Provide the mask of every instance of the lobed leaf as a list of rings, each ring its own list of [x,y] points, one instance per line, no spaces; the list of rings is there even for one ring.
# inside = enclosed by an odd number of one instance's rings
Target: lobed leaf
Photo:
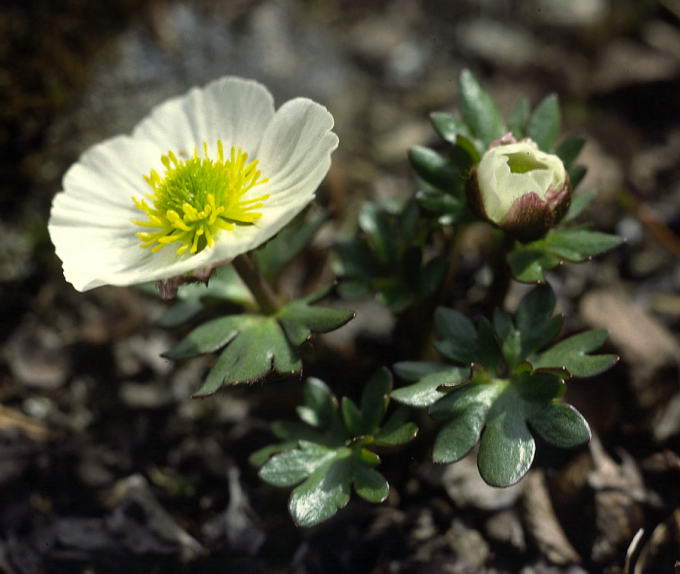
[[[609,369],[618,361],[618,356],[609,354],[599,355],[590,355],[589,353],[601,347],[606,340],[608,335],[606,330],[591,330],[573,336],[563,340],[544,352],[530,359],[534,368],[565,367],[573,376],[582,377],[587,377],[596,375]]]
[[[194,396],[203,396],[214,393],[225,384],[235,384],[259,380],[271,372],[298,374],[301,370],[301,362],[297,354],[288,342],[280,326],[274,318],[252,316],[247,324],[241,327],[236,336],[232,338],[213,366],[204,382]]]

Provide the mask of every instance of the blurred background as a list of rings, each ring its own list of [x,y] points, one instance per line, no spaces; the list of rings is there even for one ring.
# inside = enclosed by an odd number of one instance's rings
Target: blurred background
[[[680,0],[373,0],[261,0],[169,1],[7,0],[0,12],[0,569],[9,574],[141,572],[341,573],[346,572],[671,572],[680,555],[680,413],[678,328],[680,321]],[[566,132],[589,138],[581,160],[589,169],[581,189],[597,194],[587,214],[595,227],[625,236],[628,244],[598,261],[557,271],[551,278],[570,329],[607,328],[622,361],[611,373],[572,386],[570,399],[592,423],[600,439],[577,453],[539,455],[538,469],[518,486],[498,491],[482,485],[471,458],[447,468],[428,464],[424,443],[386,463],[388,480],[400,487],[380,508],[356,502],[330,522],[310,532],[294,530],[286,511],[286,494],[261,484],[246,457],[268,439],[268,420],[291,416],[299,382],[227,390],[201,402],[189,398],[207,367],[201,359],[176,366],[158,356],[181,334],[157,326],[164,305],[134,289],[102,288],[82,295],[65,282],[45,228],[50,206],[66,168],[93,143],[131,129],[158,102],[227,73],[254,78],[269,86],[279,104],[299,94],[320,101],[333,112],[341,144],[320,195],[335,215],[300,265],[328,267],[325,254],[339,229],[347,228],[362,199],[407,199],[416,187],[405,155],[411,145],[436,143],[427,115],[434,110],[455,111],[458,73],[470,67],[506,113],[523,93],[535,103],[551,91],[559,93]],[[315,375],[344,360],[334,377],[361,384],[362,378],[346,369],[350,358],[362,375],[382,362],[392,323],[388,312],[375,302],[361,302],[357,319],[329,343],[333,353],[310,368]],[[472,234],[462,258],[466,282],[456,288],[455,297],[470,298],[484,281],[484,253]],[[639,527],[646,536],[630,546]]]

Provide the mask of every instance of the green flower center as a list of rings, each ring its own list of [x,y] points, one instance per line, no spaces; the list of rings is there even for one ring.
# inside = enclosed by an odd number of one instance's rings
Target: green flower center
[[[179,159],[171,150],[160,158],[166,171],[162,176],[154,169],[145,179],[153,191],[144,195],[148,200],[133,197],[134,206],[147,216],[147,220],[133,220],[134,224],[150,229],[136,234],[141,241],[140,248],[150,248],[154,253],[171,243],[179,243],[176,253],[180,255],[188,251],[194,254],[214,245],[215,239],[221,231],[234,229],[238,225],[250,225],[263,215],[257,211],[270,195],[266,194],[245,200],[243,196],[254,187],[268,181],[257,168],[258,160],[248,162],[248,155],[241,148],[231,147],[229,156],[225,158],[222,140],[217,141],[217,159],[212,160],[209,156],[207,143],[203,144],[203,158],[195,150],[193,156],[187,159]]]
[[[540,161],[529,152],[519,152],[506,154],[507,159],[507,163],[510,169],[511,173],[516,173],[520,174],[540,169],[548,169],[548,166]]]

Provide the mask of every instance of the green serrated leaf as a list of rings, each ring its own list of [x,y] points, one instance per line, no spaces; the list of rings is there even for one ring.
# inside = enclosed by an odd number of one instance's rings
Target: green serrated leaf
[[[565,139],[557,148],[556,153],[560,158],[567,169],[569,168],[577,158],[581,151],[585,143],[585,138],[577,136]]]
[[[586,377],[597,375],[609,369],[618,361],[618,356],[609,354],[601,355],[590,355],[589,353],[601,347],[606,340],[608,335],[606,330],[591,330],[573,336],[563,340],[544,352],[531,359],[534,368],[558,367],[565,367],[573,376]]]
[[[295,374],[301,371],[301,362],[295,351],[288,342],[281,328],[273,318],[252,316],[248,325],[243,326],[222,352],[209,373],[205,381],[194,396],[203,396],[214,393],[225,384],[235,384],[259,380],[271,372]]]
[[[474,76],[469,70],[465,69],[461,73],[459,81],[459,96],[461,113],[466,123],[471,129],[475,136],[483,142],[485,149],[494,140],[500,137],[507,131],[502,118],[493,100],[487,92],[483,90]]]
[[[533,429],[548,442],[560,448],[573,448],[589,441],[591,437],[589,425],[582,415],[573,406],[560,402],[553,402],[544,409],[539,411],[529,418],[529,422]]]
[[[181,359],[194,357],[203,354],[214,352],[228,344],[242,332],[258,322],[259,317],[255,315],[232,315],[212,320],[196,328],[174,347],[164,353],[163,356],[170,359]]]
[[[540,149],[548,152],[552,151],[560,131],[561,123],[561,119],[558,98],[556,94],[550,94],[540,102],[529,119],[527,127],[527,136],[531,139],[536,142]]]
[[[421,146],[414,146],[409,151],[409,159],[419,177],[428,183],[439,189],[448,190],[453,190],[460,186],[463,179],[461,172],[448,158],[429,148]]]
[[[530,110],[529,100],[525,96],[521,96],[517,101],[515,105],[509,113],[507,119],[508,128],[517,140],[523,139],[525,137],[526,125],[528,121]]]
[[[311,337],[311,332],[318,333],[326,333],[337,329],[343,326],[355,316],[354,311],[311,305],[309,301],[314,301],[318,298],[315,294],[312,298],[299,299],[288,304],[278,311],[277,316],[288,338],[292,345],[298,346]]]

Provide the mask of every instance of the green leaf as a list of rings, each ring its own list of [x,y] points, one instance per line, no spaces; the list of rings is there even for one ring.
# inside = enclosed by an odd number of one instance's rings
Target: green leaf
[[[515,327],[511,317],[503,310],[497,308],[494,313],[494,329],[501,342],[501,350],[506,363],[509,369],[513,369],[525,358],[522,354],[521,334]]]
[[[260,470],[258,474],[262,480],[269,484],[280,487],[285,487],[295,485],[309,476],[320,467],[337,456],[337,452],[318,444],[300,441],[298,449],[287,451],[276,455],[269,459]]]
[[[429,148],[421,146],[414,146],[409,151],[409,159],[416,172],[423,180],[439,189],[448,190],[453,190],[460,186],[463,179],[461,172],[448,158]]]
[[[305,382],[303,390],[304,407],[298,407],[298,414],[305,423],[313,427],[320,428],[328,428],[335,425],[338,417],[338,405],[337,400],[328,387],[323,381],[317,378],[309,377]]]
[[[560,448],[572,448],[587,442],[592,438],[588,423],[576,409],[570,405],[559,402],[553,402],[546,408],[534,414],[529,420],[531,427],[548,442]]]
[[[520,302],[518,307],[516,319],[521,341],[521,350],[520,355],[522,360],[549,343],[557,336],[561,328],[563,320],[561,316],[553,316],[556,302],[554,293],[548,284],[537,286],[526,294]]]
[[[479,163],[481,159],[480,151],[473,141],[473,140],[462,134],[458,134],[456,141],[456,146],[465,152],[466,158],[462,157],[456,162],[464,173],[467,173],[472,165]]]
[[[271,317],[250,316],[245,324],[240,327],[237,336],[232,338],[215,363],[203,384],[193,396],[203,396],[214,393],[223,385],[257,381],[272,372],[292,374],[298,374],[301,369],[301,362],[295,351],[290,345],[277,322]]]
[[[395,372],[402,378],[418,381],[414,384],[393,390],[391,395],[393,399],[400,403],[415,407],[428,407],[446,395],[448,391],[440,390],[440,387],[449,387],[460,384],[470,377],[470,367],[453,367],[439,363],[426,363],[402,362],[394,365]],[[428,373],[426,369],[431,369]],[[423,373],[418,375],[415,373]]]
[[[581,151],[585,143],[585,138],[579,136],[575,136],[564,140],[557,148],[556,153],[560,158],[564,164],[566,168],[569,168],[577,158]]]
[[[482,436],[477,462],[481,477],[487,484],[497,487],[507,487],[519,482],[531,467],[535,453],[535,442],[528,428],[525,420],[514,411],[508,411],[488,423]]]
[[[575,190],[581,182],[587,173],[587,169],[585,166],[576,164],[578,165],[573,165],[568,169],[568,173],[572,188]]]
[[[289,503],[289,512],[298,526],[309,527],[319,523],[331,517],[348,503],[350,496],[351,484],[353,476],[352,452],[345,448],[335,452],[333,458],[327,460],[310,475],[308,479],[294,489],[291,495]]]
[[[441,429],[435,441],[433,452],[433,461],[439,463],[445,463],[456,462],[465,456],[474,446],[478,440],[488,413],[497,397],[503,392],[503,385],[469,383],[458,388],[431,407],[430,411],[433,417],[440,419],[449,419],[448,423]]]
[[[397,446],[411,441],[417,435],[418,427],[412,422],[407,421],[410,415],[409,409],[402,407],[398,407],[382,426],[382,428],[374,435],[375,443],[380,446]]]
[[[405,244],[410,244],[415,241],[419,231],[420,218],[419,220],[420,212],[417,201],[412,197],[410,200],[406,202],[398,216],[398,224],[400,239]]]
[[[166,310],[158,321],[158,326],[165,328],[170,328],[178,326],[186,322],[203,310],[203,303],[198,298],[184,301],[181,300],[174,303]]]
[[[583,193],[581,194],[572,196],[570,205],[567,212],[561,221],[561,223],[567,223],[572,221],[578,217],[586,207],[590,204],[594,197],[593,193]]]
[[[392,376],[389,370],[384,367],[376,372],[367,383],[361,397],[360,409],[362,418],[365,423],[367,428],[367,432],[372,433],[377,429],[385,414],[389,400],[389,396],[393,386]]]
[[[512,251],[506,257],[515,279],[525,282],[541,282],[545,280],[544,272],[557,266],[561,261],[580,262],[586,261],[593,256],[603,253],[621,244],[622,239],[617,236],[578,228],[557,228],[550,231],[544,238],[525,244],[516,244]]]
[[[544,272],[553,268],[560,264],[560,259],[552,255],[541,250],[532,248],[534,244],[532,243],[525,246],[517,246],[507,255],[507,260],[512,272],[514,278],[518,281],[528,283],[536,283],[545,281],[545,277]]]
[[[467,125],[453,116],[452,114],[443,112],[431,112],[430,118],[434,128],[438,135],[445,141],[453,145],[457,144],[457,135],[460,134],[468,138],[472,137],[469,129]]]
[[[530,110],[529,100],[525,96],[521,96],[517,101],[515,105],[509,113],[507,120],[508,128],[516,139],[519,140],[525,137],[526,124],[528,122]]]
[[[449,254],[445,254],[434,258],[427,263],[416,275],[417,281],[417,293],[422,297],[426,297],[434,293],[441,283],[443,279],[449,262],[448,260]]]
[[[231,315],[209,321],[193,330],[175,346],[161,355],[167,358],[172,359],[181,359],[194,357],[203,354],[215,352],[229,343],[242,331],[258,321],[258,315]]]
[[[250,464],[258,468],[264,465],[269,460],[272,455],[295,448],[297,446],[297,442],[292,441],[290,442],[283,442],[266,446],[256,451],[250,455],[248,459]]]
[[[527,127],[527,136],[531,139],[536,142],[540,149],[548,152],[552,151],[560,131],[561,121],[558,99],[557,94],[550,94],[537,106],[530,118]]]
[[[542,240],[544,249],[553,255],[572,262],[582,262],[593,256],[606,252],[621,244],[623,240],[619,236],[578,228],[554,229]]]
[[[326,295],[329,289],[325,289],[308,297],[291,302],[278,311],[277,316],[288,338],[292,345],[298,346],[310,338],[312,332],[317,333],[326,333],[337,329],[343,326],[355,316],[354,311],[310,305]]]
[[[575,335],[563,340],[544,352],[530,359],[534,368],[558,367],[565,367],[575,377],[587,377],[599,374],[609,369],[618,361],[618,357],[612,354],[596,355],[588,354],[603,345],[608,335],[606,330],[592,330]]]
[[[466,123],[471,129],[475,136],[483,142],[485,149],[494,140],[502,136],[506,130],[503,120],[494,102],[487,92],[483,90],[474,76],[469,70],[465,69],[460,75],[459,86],[460,110]]]
[[[354,468],[353,481],[355,490],[360,497],[370,502],[377,503],[383,502],[387,497],[389,493],[389,485],[383,476],[379,472],[372,468],[357,464]]]
[[[373,252],[382,263],[387,264],[396,260],[398,256],[394,233],[387,213],[373,202],[368,202],[363,204],[358,217],[358,222],[361,229],[366,234],[366,238]]]
[[[346,241],[337,242],[334,247],[340,259],[338,274],[350,278],[364,280],[378,276],[382,270],[382,266],[375,258],[368,244],[357,238]]]
[[[454,361],[469,364],[475,362],[477,358],[477,332],[472,322],[460,312],[439,306],[435,313],[435,324],[437,331],[443,340],[437,342],[435,346],[439,352]]]
[[[534,457],[535,443],[527,422],[535,421],[544,422],[548,416],[543,411],[554,412],[554,399],[564,393],[564,382],[552,374],[522,370],[509,379],[496,379],[485,382],[474,381],[458,387],[431,406],[430,411],[434,419],[447,421],[438,434],[433,452],[434,462],[454,462],[467,454],[479,439],[478,465],[482,478],[492,486],[508,486],[520,480],[529,469]],[[569,431],[574,437],[576,432]],[[565,438],[564,444],[570,440]]]
[[[285,227],[272,239],[254,253],[258,268],[268,281],[274,281],[286,265],[304,249],[311,241],[324,223],[328,220],[330,213],[325,209],[312,214],[304,213],[295,218],[292,222]]]
[[[351,435],[358,437],[369,434],[370,430],[369,426],[365,421],[361,411],[351,399],[347,397],[343,397],[341,401],[341,410],[345,426]]]
[[[478,323],[477,344],[477,350],[474,362],[483,366],[493,372],[497,368],[499,360],[499,356],[501,352],[495,334],[494,330],[491,324],[485,317],[481,317]]]

